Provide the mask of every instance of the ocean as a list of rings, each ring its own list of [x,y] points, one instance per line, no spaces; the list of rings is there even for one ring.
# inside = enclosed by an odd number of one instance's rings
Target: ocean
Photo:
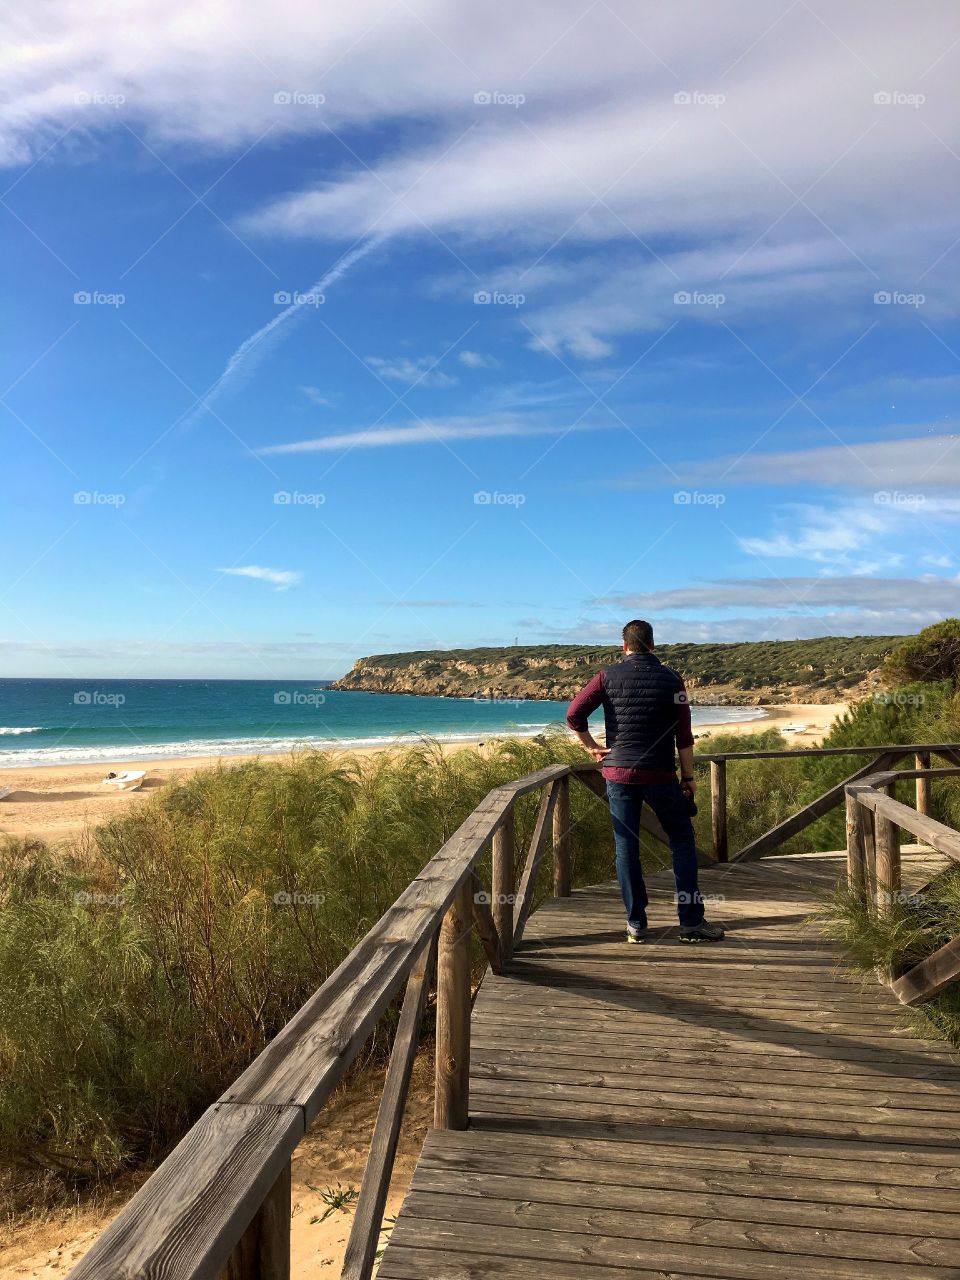
[[[96,680],[0,678],[0,767],[91,763],[192,756],[285,752],[302,745],[317,748],[384,746],[426,735],[445,742],[470,741],[487,736],[534,735],[549,726],[564,724],[565,703],[541,700],[470,699],[333,691],[323,681],[199,680]],[[763,715],[748,708],[692,708],[694,725],[716,724]]]

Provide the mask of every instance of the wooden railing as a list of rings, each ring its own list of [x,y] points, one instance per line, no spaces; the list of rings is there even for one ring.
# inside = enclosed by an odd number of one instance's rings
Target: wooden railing
[[[960,743],[926,743],[916,744],[753,751],[733,753],[697,753],[696,763],[709,762],[711,786],[712,854],[719,862],[755,860],[771,852],[843,802],[847,787],[862,779],[891,768],[906,756],[915,756],[918,771],[929,768],[931,756],[939,756],[952,765],[960,764]],[[727,762],[780,758],[796,760],[830,756],[872,756],[871,760],[802,808],[747,844],[730,858],[727,818]],[[917,808],[922,813],[928,812],[927,783],[921,772],[917,777]]]
[[[960,863],[960,833],[928,815],[930,786],[935,780],[960,776],[959,760],[954,767],[937,769],[918,766],[915,770],[881,771],[846,787],[847,874],[848,884],[880,918],[889,917],[902,890],[900,831],[907,831],[932,850]],[[960,980],[960,938],[951,940],[905,972],[878,973],[904,1005],[917,1005]],[[917,810],[895,799],[893,790],[897,780],[916,779]]]
[[[466,1127],[469,1103],[471,943],[474,927],[493,971],[501,973],[523,936],[543,863],[552,855],[554,895],[567,897],[571,890],[570,778],[606,798],[598,764],[554,765],[491,790],[317,992],[198,1121],[70,1273],[69,1280],[284,1280],[290,1276],[291,1155],[385,1012],[403,992],[400,1016],[342,1271],[345,1280],[367,1280],[372,1271],[422,1022],[430,991],[436,991],[435,1126],[454,1130]],[[876,770],[913,752],[926,764],[934,753],[960,765],[960,743],[706,755],[713,774],[713,827],[717,856],[725,860],[725,767],[728,760],[837,754],[868,754],[875,760],[740,852],[737,860],[768,851],[848,795],[848,814],[878,813],[876,854],[852,853],[853,875],[893,883],[895,855],[883,821],[897,822],[949,855],[960,859],[960,836],[878,792]],[[542,792],[529,845],[517,879],[515,810],[520,796]],[[918,806],[925,811],[930,778],[960,774],[960,769],[919,769],[907,774],[880,773],[879,778],[916,777]],[[960,946],[930,958],[922,989],[930,989],[936,973],[960,973]],[[485,849],[491,849],[491,889],[486,891],[476,869]],[[641,821],[646,832],[667,843],[657,819],[645,809]],[[866,818],[856,816],[856,830],[866,832]],[[698,850],[701,863],[714,859]]]
[[[70,1280],[284,1280],[290,1275],[291,1155],[388,1007],[404,991],[400,1016],[342,1272],[346,1280],[367,1280],[373,1267],[410,1079],[429,992],[436,989],[435,1126],[462,1130],[467,1123],[470,1051],[471,937],[474,926],[493,971],[500,972],[524,934],[542,864],[552,851],[554,894],[567,897],[571,889],[570,777],[603,793],[597,765],[554,765],[492,790],[309,1001],[192,1128],[70,1273]],[[515,807],[519,797],[542,791],[531,839],[517,886],[515,872]],[[486,847],[491,846],[491,891],[482,886],[475,867]],[[656,820],[647,816],[643,825],[659,839],[666,839]]]

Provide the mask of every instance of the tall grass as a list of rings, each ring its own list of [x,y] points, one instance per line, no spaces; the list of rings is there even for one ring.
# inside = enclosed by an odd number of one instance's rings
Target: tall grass
[[[729,762],[726,769],[728,834],[731,851],[736,851],[804,804],[805,781],[797,760],[776,758]],[[789,744],[775,728],[749,734],[711,733],[698,741],[697,750],[709,754],[761,751],[784,751]],[[699,847],[708,850],[712,848],[709,778],[709,765],[696,764],[698,816],[694,819]]]
[[[880,919],[862,895],[841,886],[829,896],[816,914],[826,934],[839,944],[849,965],[873,983],[877,970],[898,975],[923,960],[953,938],[960,936],[960,867],[951,866],[936,876],[923,893],[895,896],[888,915]],[[920,1005],[904,1010],[905,1019],[919,1035],[948,1040],[960,1048],[960,987],[954,986]]]
[[[58,1171],[64,1184],[90,1182],[160,1156],[320,985],[492,786],[557,761],[583,759],[582,749],[561,734],[445,754],[433,742],[360,760],[347,754],[309,753],[210,769],[172,786],[65,851],[27,840],[7,840],[0,858],[0,1151],[22,1166]],[[581,883],[612,874],[612,841],[604,809],[583,787],[571,787],[574,874]],[[538,797],[531,795],[518,805],[518,842],[530,837]]]

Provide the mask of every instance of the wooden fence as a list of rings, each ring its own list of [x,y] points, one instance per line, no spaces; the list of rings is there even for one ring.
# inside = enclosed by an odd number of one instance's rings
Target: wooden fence
[[[70,1273],[71,1280],[288,1280],[290,1273],[291,1155],[390,1004],[404,991],[397,1031],[341,1276],[349,1280],[365,1280],[372,1272],[412,1069],[429,991],[436,989],[435,1126],[450,1129],[466,1128],[470,1055],[471,937],[475,927],[493,971],[498,973],[522,938],[542,864],[552,855],[554,894],[567,897],[571,888],[570,777],[595,790],[600,780],[594,765],[554,765],[492,790],[316,993],[187,1134]],[[532,837],[516,883],[514,808],[519,797],[542,792]],[[481,884],[475,867],[487,846],[492,850],[490,891]],[[664,839],[654,819],[644,825]]]
[[[938,779],[960,776],[959,760],[954,767],[935,769],[929,767],[876,773],[846,787],[847,875],[849,885],[880,918],[889,917],[902,890],[900,831],[906,831],[938,853],[960,863],[960,833],[928,816],[929,786]],[[915,1006],[960,980],[960,939],[953,939],[904,972],[878,973],[878,977],[889,984],[902,1003]],[[917,810],[893,798],[894,783],[903,778],[916,779]]]
[[[771,852],[843,802],[848,787],[860,780],[882,771],[890,769],[905,757],[915,756],[917,771],[929,768],[931,756],[939,756],[952,765],[960,764],[960,743],[926,743],[921,744],[755,751],[732,753],[697,753],[696,763],[709,762],[711,783],[712,855],[720,862],[754,860]],[[796,760],[831,756],[871,756],[871,760],[798,811],[747,844],[731,858],[729,854],[726,795],[728,762],[781,758]],[[928,813],[928,785],[922,774],[917,779],[917,808],[922,813]]]
[[[430,990],[436,989],[435,1126],[461,1130],[467,1124],[470,1052],[471,938],[474,927],[494,972],[499,974],[523,936],[542,865],[551,854],[554,895],[567,897],[571,889],[570,778],[604,796],[599,766],[589,763],[550,766],[491,791],[315,994],[200,1119],[68,1275],[73,1280],[290,1280],[291,1155],[385,1012],[403,991],[399,1021],[342,1273],[345,1280],[366,1280],[372,1271],[424,1011]],[[717,857],[726,861],[725,766],[730,760],[835,754],[875,756],[871,763],[738,853],[735,860],[760,856],[826,812],[845,795],[865,833],[861,811],[879,815],[874,853],[851,854],[853,874],[892,884],[894,852],[883,821],[897,823],[960,859],[960,836],[924,817],[930,778],[960,774],[960,768],[927,770],[931,753],[960,765],[960,743],[706,755],[713,775],[713,830]],[[541,792],[532,837],[517,878],[515,807],[520,796]],[[918,814],[881,793],[882,788],[900,776],[917,777]],[[960,945],[930,958],[930,973],[960,975]],[[875,771],[916,752],[919,769],[903,775]],[[492,852],[490,891],[478,879],[477,864],[488,846]],[[659,841],[667,839],[653,815],[644,811],[642,826]],[[915,975],[929,991],[934,977]]]

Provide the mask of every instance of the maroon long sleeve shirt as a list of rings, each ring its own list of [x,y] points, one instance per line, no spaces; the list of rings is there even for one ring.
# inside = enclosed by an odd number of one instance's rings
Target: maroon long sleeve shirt
[[[569,705],[566,718],[568,726],[577,733],[588,730],[588,717],[604,703],[603,671],[601,671],[585,686]],[[676,777],[676,770],[665,771],[611,767],[603,767],[602,772],[604,778],[614,782],[636,785],[672,782]],[[678,749],[694,746],[689,702],[684,699],[677,703],[676,745]]]

